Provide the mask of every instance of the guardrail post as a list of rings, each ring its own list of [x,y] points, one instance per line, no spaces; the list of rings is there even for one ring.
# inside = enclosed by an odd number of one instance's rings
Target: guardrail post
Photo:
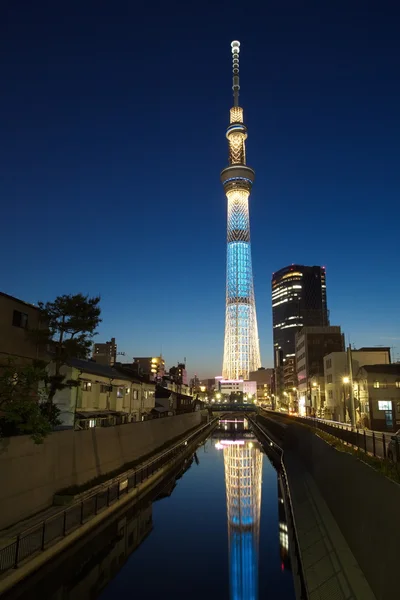
[[[383,449],[384,460],[385,458],[386,460],[387,455],[386,450],[386,443],[385,434],[383,433],[382,432]]]
[[[47,522],[43,521],[42,531],[41,548],[43,552],[45,545],[45,531],[46,523]]]
[[[67,510],[64,510],[63,519],[63,534],[64,538],[66,536],[66,532],[67,516]]]
[[[373,456],[376,457],[376,448],[375,437],[375,433],[373,430],[372,434],[373,444]]]
[[[15,558],[14,563],[14,567],[15,569],[18,568],[19,549],[20,547],[20,533],[17,537],[16,544]]]

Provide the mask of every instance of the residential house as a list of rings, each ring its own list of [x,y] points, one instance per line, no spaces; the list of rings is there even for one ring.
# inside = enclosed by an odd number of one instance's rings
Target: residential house
[[[400,363],[392,364],[363,365],[358,371],[354,379],[355,385],[355,394],[356,404],[359,404],[361,412],[367,416],[364,424],[374,430],[383,431],[396,431],[400,429]]]
[[[41,326],[40,313],[39,307],[4,293],[0,292],[0,364],[5,364],[9,358],[21,363],[30,362],[35,359],[45,359],[46,355],[41,352],[36,343],[26,334],[30,330],[38,329]]]
[[[349,361],[347,352],[332,352],[324,357],[324,376],[325,398],[326,400],[324,417],[342,422],[350,419],[348,401],[350,393],[350,384]],[[390,347],[361,347],[363,348],[351,350],[353,376],[363,365],[387,364],[391,364]],[[367,415],[362,414],[358,416],[362,419]]]
[[[65,375],[65,379],[76,382],[77,384],[57,392],[53,400],[61,411],[60,418],[64,428],[74,427],[78,429],[100,426],[107,426],[143,420],[151,417],[151,412],[155,405],[154,395],[155,385],[149,382],[144,383],[121,370],[89,360],[71,359],[68,364],[63,366],[61,372]],[[50,364],[49,371],[53,368]]]

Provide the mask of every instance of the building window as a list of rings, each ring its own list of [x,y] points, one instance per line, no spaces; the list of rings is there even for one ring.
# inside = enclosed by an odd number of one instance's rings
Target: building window
[[[26,329],[28,325],[28,315],[25,313],[15,310],[13,312],[13,318],[12,325],[18,327]]]
[[[100,387],[100,393],[107,393],[111,391],[112,391],[112,386],[104,384],[101,384]]]
[[[124,395],[124,388],[122,387],[118,387],[117,390],[117,398],[122,398]]]
[[[85,391],[90,392],[92,387],[92,383],[90,382],[85,381],[83,382],[82,383],[82,390]]]
[[[396,380],[395,384],[396,386],[396,388],[400,388],[400,380]]]
[[[392,402],[390,401],[378,401],[378,410],[383,411],[391,411],[392,409]]]
[[[138,399],[138,390],[133,390],[133,399],[136,400]]]
[[[381,388],[384,389],[388,388],[387,387],[387,380],[383,380],[381,384]]]
[[[90,419],[89,422],[89,428],[92,428],[96,426],[96,420],[94,419]]]
[[[332,359],[327,359],[326,362],[326,368],[329,369],[332,367]]]
[[[377,389],[381,388],[380,387],[380,382],[377,380],[375,380],[373,384],[373,387]]]
[[[328,398],[331,399],[333,398],[333,390],[329,389],[331,390],[328,390]]]
[[[332,374],[328,374],[326,377],[326,382],[329,383],[327,384],[332,383],[333,379],[333,378]]]
[[[397,402],[396,413],[397,411],[397,416],[399,416],[400,414],[400,402]]]

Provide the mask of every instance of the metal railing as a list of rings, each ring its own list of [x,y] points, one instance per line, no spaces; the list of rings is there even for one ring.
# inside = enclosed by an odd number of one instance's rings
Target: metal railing
[[[170,448],[136,468],[128,471],[113,479],[111,484],[103,486],[67,508],[21,532],[11,543],[0,550],[0,574],[13,568],[15,569],[26,559],[43,551],[56,542],[64,538],[87,522],[103,510],[117,502],[123,496],[146,480],[168,463],[176,458],[186,450],[188,444],[192,442],[219,419],[215,418],[198,429]]]
[[[272,411],[267,411],[263,409],[263,412],[270,414],[277,414],[293,421],[302,423],[328,433],[350,445],[366,453],[379,458],[395,460],[399,463],[400,457],[400,451],[398,439],[393,445],[392,440],[393,433],[377,432],[364,429],[352,428],[352,426],[347,424],[310,417],[290,416]],[[394,446],[394,451],[391,447]]]
[[[262,438],[266,438],[270,447],[274,449],[279,455],[280,459],[279,470],[286,497],[286,516],[288,527],[292,535],[292,541],[294,545],[292,556],[292,572],[297,578],[298,596],[299,600],[308,600],[308,595],[300,549],[297,533],[292,500],[286,471],[283,458],[284,454],[283,449],[271,439],[267,432],[251,418],[247,417],[254,430],[258,431]]]

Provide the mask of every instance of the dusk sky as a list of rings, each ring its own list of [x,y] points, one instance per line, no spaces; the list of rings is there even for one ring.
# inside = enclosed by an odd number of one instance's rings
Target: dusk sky
[[[399,264],[400,196],[400,4],[394,1],[240,2],[24,1],[2,0],[0,11],[1,85],[0,101],[1,272],[0,290],[34,304],[65,293],[101,294],[102,322],[96,342],[114,337],[127,358],[163,354],[169,366],[186,357],[189,375],[211,376],[221,374],[225,309],[226,199],[218,176],[228,161],[226,131],[232,99],[230,40],[241,40],[241,103],[248,128],[247,163],[257,171],[250,204],[254,282],[263,366],[272,366],[272,323],[270,292],[271,273],[291,263],[326,265],[328,306],[332,325],[340,325],[352,345],[394,345],[394,355],[400,358]]]

